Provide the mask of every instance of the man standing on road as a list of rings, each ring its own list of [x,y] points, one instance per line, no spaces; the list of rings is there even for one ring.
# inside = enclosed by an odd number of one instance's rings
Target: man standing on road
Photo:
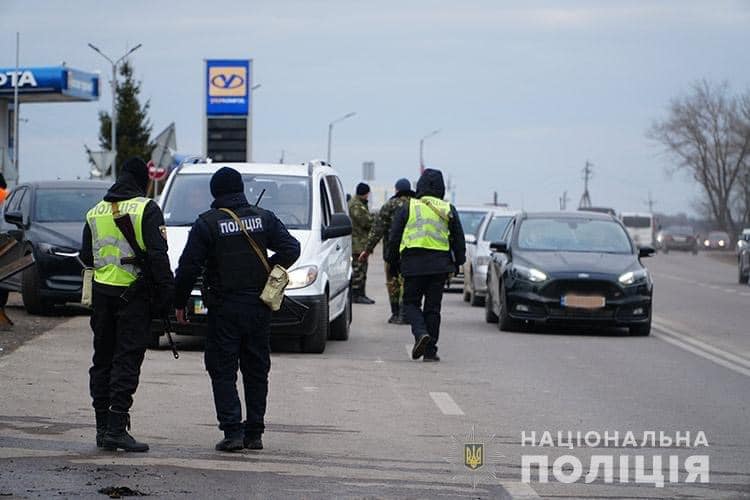
[[[208,308],[208,335],[205,342],[205,366],[210,376],[219,427],[226,436],[215,446],[218,451],[233,451],[245,448],[259,450],[263,448],[262,438],[267,399],[270,364],[270,326],[271,310],[259,297],[269,276],[265,266],[249,241],[251,237],[263,256],[270,250],[276,253],[266,260],[271,268],[277,264],[288,269],[300,256],[300,244],[287,230],[283,223],[271,212],[249,204],[244,193],[244,184],[241,174],[233,169],[223,166],[211,177],[210,189],[214,199],[210,210],[200,215],[193,225],[185,248],[180,258],[175,280],[175,312],[179,324],[187,324],[186,309],[195,281],[205,267],[204,280],[208,293],[204,300]],[[242,375],[247,416],[243,427],[241,406],[236,385],[238,363]]]
[[[141,452],[148,451],[148,445],[135,440],[127,431],[130,427],[129,412],[139,380],[139,376],[146,349],[151,339],[151,319],[168,311],[172,301],[174,283],[167,253],[167,243],[162,212],[155,202],[145,197],[149,180],[147,164],[138,157],[126,160],[116,181],[102,200],[87,213],[82,239],[81,259],[86,266],[94,268],[93,299],[93,311],[90,322],[94,335],[93,365],[90,370],[90,390],[96,415],[96,442],[99,447]],[[129,217],[138,249],[134,249],[115,222],[115,216],[119,214]],[[123,259],[133,259],[137,252],[146,256],[142,264],[123,263]]]
[[[411,358],[417,360],[424,355],[424,362],[439,361],[437,344],[439,337],[441,304],[444,285],[450,273],[456,272],[458,267],[465,262],[465,248],[464,233],[455,207],[444,201],[445,187],[441,171],[427,168],[418,180],[416,198],[412,198],[406,206],[396,213],[390,230],[388,263],[399,267],[404,279],[403,302],[407,320],[410,324],[415,341]],[[420,308],[424,298],[424,307]]]
[[[404,207],[415,194],[411,189],[411,185],[408,179],[402,178],[395,183],[395,193],[381,208],[370,231],[364,250],[358,256],[358,262],[366,262],[381,238],[383,238],[383,253],[384,261],[388,255],[388,237],[394,214]],[[401,298],[403,281],[398,272],[385,260],[385,269],[386,283],[392,315],[387,322],[393,324],[406,324],[401,304]]]
[[[359,183],[356,188],[356,194],[350,200],[348,205],[349,213],[352,223],[352,250],[353,254],[352,265],[352,302],[359,304],[374,304],[375,301],[366,296],[367,259],[359,261],[359,256],[364,250],[373,222],[373,216],[369,213],[368,202],[370,187],[365,183]]]

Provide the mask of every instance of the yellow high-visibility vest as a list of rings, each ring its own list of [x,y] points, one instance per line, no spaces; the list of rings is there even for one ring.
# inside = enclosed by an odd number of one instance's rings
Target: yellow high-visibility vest
[[[449,251],[449,228],[448,223],[451,212],[449,203],[434,197],[424,196],[420,199],[410,198],[408,219],[402,237],[399,251],[403,252],[406,248],[419,248],[442,251]]]
[[[134,252],[126,239],[114,222],[111,203],[103,200],[88,211],[86,218],[92,234],[92,247],[94,271],[94,281],[101,284],[128,287],[137,279],[138,270],[136,266],[121,263],[121,258],[134,256]],[[145,251],[145,245],[143,240],[142,223],[144,210],[150,199],[141,197],[137,197],[129,200],[118,202],[118,207],[121,213],[128,214],[131,218],[139,247]]]

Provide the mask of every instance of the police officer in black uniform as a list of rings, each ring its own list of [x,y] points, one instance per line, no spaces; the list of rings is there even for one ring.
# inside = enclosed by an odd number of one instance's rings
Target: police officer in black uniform
[[[115,184],[108,190],[103,200],[89,212],[83,232],[80,257],[84,264],[96,269],[93,287],[93,311],[90,322],[93,333],[93,365],[90,369],[90,391],[96,416],[96,442],[99,447],[143,452],[148,450],[148,444],[136,441],[127,431],[130,426],[129,412],[139,380],[140,369],[151,337],[151,318],[164,314],[170,309],[173,293],[173,277],[168,257],[163,215],[157,204],[145,197],[149,180],[147,164],[141,158],[132,158],[125,161]],[[148,262],[148,269],[121,264],[120,258],[135,255],[131,247],[114,225],[111,208],[114,201],[120,210],[132,218],[135,233],[141,236]],[[133,281],[136,275],[149,272],[150,291],[143,280]],[[106,261],[116,247],[118,256]]]
[[[267,279],[267,271],[231,215],[219,209],[228,208],[237,215],[250,235],[265,253],[267,249],[276,252],[268,260],[271,267],[277,264],[289,268],[300,255],[300,244],[272,212],[250,205],[245,196],[242,175],[234,169],[223,167],[211,177],[210,188],[214,199],[210,210],[200,215],[193,225],[176,273],[175,306],[178,323],[186,323],[185,309],[196,279],[205,267],[204,282],[208,289],[207,298],[209,332],[205,344],[205,365],[211,379],[219,427],[226,436],[215,446],[218,451],[232,451],[244,448],[261,449],[270,365],[270,327],[271,309],[258,299]],[[236,385],[238,361],[243,380],[247,416],[243,430],[242,409]]]

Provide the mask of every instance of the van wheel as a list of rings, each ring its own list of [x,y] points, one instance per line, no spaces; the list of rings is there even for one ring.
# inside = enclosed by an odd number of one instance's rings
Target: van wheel
[[[23,271],[22,276],[22,297],[24,306],[28,313],[34,315],[42,315],[51,313],[52,304],[41,298],[40,294],[41,280],[38,270],[36,266],[32,266]]]
[[[351,290],[347,289],[347,298],[344,311],[330,324],[329,338],[333,340],[346,341],[349,337],[349,326],[351,322]]]
[[[328,298],[326,294],[323,299],[322,303],[318,306],[317,315],[317,323],[314,330],[311,335],[308,335],[301,338],[301,351],[307,353],[323,353],[325,349],[330,327],[329,318],[329,309]]]

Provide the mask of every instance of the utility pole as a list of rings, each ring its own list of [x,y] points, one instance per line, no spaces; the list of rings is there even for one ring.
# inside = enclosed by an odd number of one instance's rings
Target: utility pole
[[[645,202],[645,203],[648,207],[649,213],[653,213],[654,206],[658,203],[654,200],[652,196],[652,193],[649,189],[648,198]]]
[[[567,193],[567,191],[564,191],[562,195],[559,199],[560,210],[564,212],[567,208],[567,204],[570,199]]]
[[[592,178],[593,174],[592,170],[593,164],[587,160],[584,167],[583,171],[584,187],[584,191],[581,197],[579,204],[579,208],[588,208],[592,206],[589,190],[588,188],[589,184],[589,180]]]
[[[279,162],[280,164],[284,164],[285,156],[285,150],[282,149],[281,152],[281,154]]]

